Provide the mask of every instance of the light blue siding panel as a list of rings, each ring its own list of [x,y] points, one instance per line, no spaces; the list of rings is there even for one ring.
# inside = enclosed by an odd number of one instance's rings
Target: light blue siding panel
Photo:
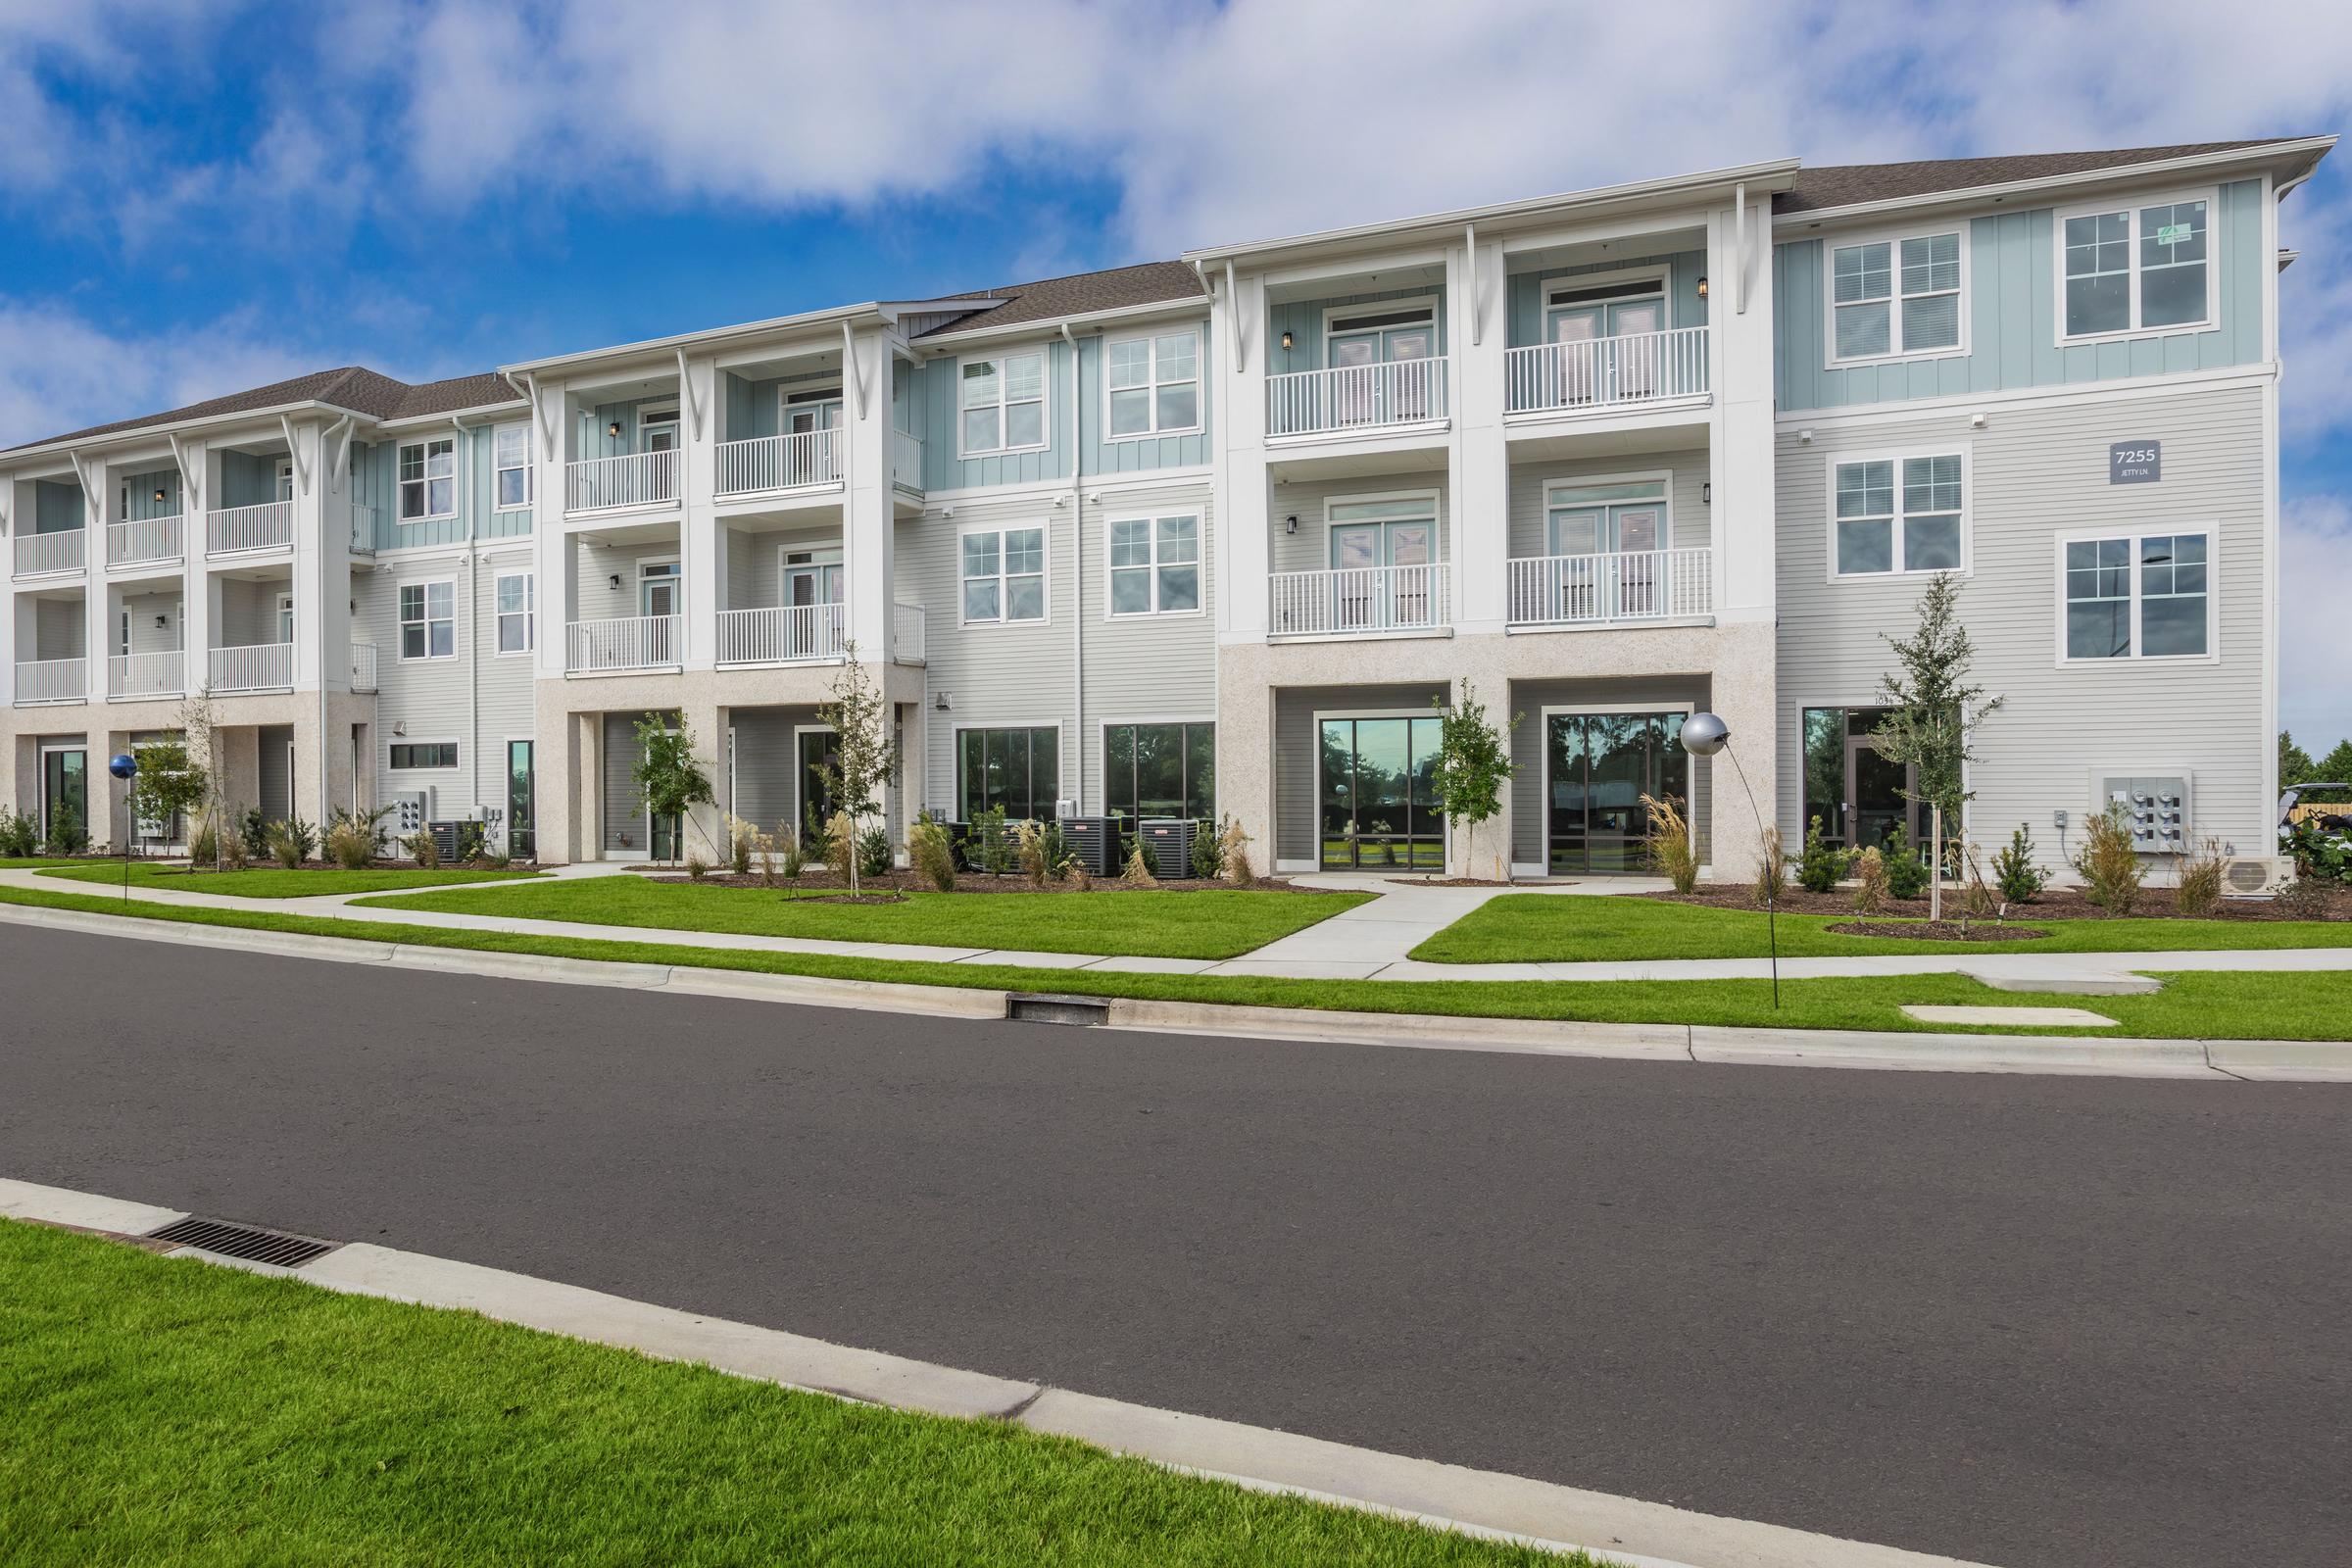
[[[1384,301],[1429,297],[1435,299],[1439,353],[1447,353],[1446,288],[1441,283],[1422,286],[1278,304],[1269,309],[1267,325],[1268,372],[1277,374],[1324,368],[1323,323],[1325,313],[1331,309],[1374,305]],[[1287,352],[1279,346],[1282,332],[1293,332],[1294,347]]]
[[[34,486],[34,514],[35,531],[42,534],[83,528],[85,510],[79,484],[39,479]]]
[[[1057,339],[1044,344],[1006,345],[1011,353],[1042,346],[1047,354],[1048,371],[1047,446],[1023,453],[963,459],[959,457],[957,394],[959,375],[957,357],[946,357],[934,362],[923,385],[925,413],[919,431],[925,446],[925,482],[930,490],[1045,482],[1069,476],[1068,399],[1072,394],[1067,346]],[[982,350],[961,357],[982,358]]]
[[[1667,267],[1668,321],[1673,328],[1701,325],[1707,321],[1706,303],[1697,293],[1697,283],[1705,271],[1705,252],[1690,251],[1511,273],[1506,284],[1506,311],[1509,347],[1526,347],[1546,341],[1544,319],[1544,300],[1550,287],[1585,275],[1632,268]]]
[[[1106,415],[1102,378],[1102,358],[1110,333],[1080,338],[1080,385],[1085,442],[1082,471],[1091,474],[1144,471],[1173,466],[1204,465],[1210,461],[1212,362],[1208,322],[1164,323],[1155,330],[1163,333],[1191,327],[1200,341],[1200,355],[1201,429],[1195,432],[1148,439],[1105,441]],[[1120,331],[1118,337],[1145,334]]]
[[[175,468],[126,475],[120,482],[126,491],[126,520],[140,520],[180,514],[182,508],[179,475]],[[159,504],[155,493],[161,488],[166,498]]]
[[[216,505],[222,510],[264,505],[276,500],[276,459],[224,450],[220,455],[220,496]]]

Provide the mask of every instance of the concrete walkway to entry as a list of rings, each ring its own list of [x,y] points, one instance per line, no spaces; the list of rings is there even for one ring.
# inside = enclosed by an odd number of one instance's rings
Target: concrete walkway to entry
[[[145,903],[350,920],[665,946],[1054,969],[1306,979],[1410,981],[1575,981],[1761,979],[1773,973],[1766,957],[1441,964],[1410,959],[1412,947],[1505,892],[1563,896],[1609,896],[1659,890],[1665,884],[1647,879],[1611,879],[1540,886],[1449,887],[1358,873],[1301,875],[1301,885],[1375,892],[1379,897],[1239,957],[1224,960],[1079,954],[804,938],[552,920],[374,906],[360,902],[394,892],[268,899],[129,887],[128,898]],[[2319,971],[2352,969],[2352,948],[2042,954],[1971,952],[1793,957],[1779,960],[1784,979],[1962,973],[2008,990],[2121,991],[2132,974],[2184,970]],[[0,871],[0,886],[111,898],[120,896],[102,884],[66,881],[24,868]],[[462,885],[474,892],[527,886],[551,876],[567,879],[632,873],[632,867],[606,862],[557,867],[541,878]]]

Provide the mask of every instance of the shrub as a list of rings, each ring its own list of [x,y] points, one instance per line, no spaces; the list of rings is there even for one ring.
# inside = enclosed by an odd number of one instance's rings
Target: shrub
[[[436,868],[440,862],[437,843],[429,829],[422,829],[403,841],[401,846],[409,852],[417,867],[425,869]]]
[[[2326,882],[2308,874],[2299,874],[2280,888],[2277,897],[2277,907],[2291,919],[2323,919],[2328,911]]]
[[[368,865],[373,855],[373,842],[367,830],[357,822],[346,817],[333,823],[325,834],[324,846],[328,858],[338,867],[348,870],[360,869]]]
[[[1033,887],[1041,888],[1065,877],[1073,858],[1059,821],[1045,822],[1023,821],[1015,826],[1015,855],[1021,871]]]
[[[0,808],[0,858],[30,858],[38,852],[41,836],[37,816],[28,812],[20,812],[10,808]]]
[[[736,877],[749,877],[753,859],[760,838],[758,831],[752,824],[735,818],[731,814],[726,817],[730,868]]]
[[[218,832],[208,817],[197,829],[191,839],[189,845],[191,863],[197,866],[204,866],[216,860],[219,855],[220,843]],[[0,848],[0,853],[9,853],[4,848]]]
[[[1673,798],[1661,800],[1642,794],[1639,801],[1648,811],[1647,854],[1651,867],[1669,878],[1677,894],[1689,894],[1693,890],[1698,870],[1690,825]]]
[[[2352,834],[2324,826],[2317,817],[2307,817],[2279,830],[2279,852],[2295,859],[2299,879],[2318,881],[2352,881]]]
[[[2209,838],[2180,864],[2176,899],[2177,907],[2184,914],[2200,916],[2210,914],[2220,903],[2223,885],[2224,858],[2218,841]]]
[[[1238,817],[1228,814],[1219,835],[1220,861],[1224,876],[1239,886],[1249,887],[1255,882],[1255,874],[1248,856],[1248,846],[1251,841]]]
[[[1134,843],[1119,879],[1122,885],[1131,888],[1143,888],[1155,885],[1157,880],[1152,871],[1140,837]]]
[[[315,856],[318,842],[317,832],[313,825],[296,816],[270,824],[267,843],[270,856],[285,868],[297,868]]]
[[[263,858],[270,854],[270,824],[259,807],[247,808],[242,819],[241,834],[245,859],[250,860]]]
[[[1797,869],[1797,879],[1800,887],[1817,894],[1829,894],[1845,875],[1851,858],[1851,852],[1831,847],[1824,841],[1822,817],[1815,815],[1810,819],[1801,847]]]
[[[219,833],[217,863],[221,870],[236,870],[244,868],[251,858],[246,841],[240,832],[225,832]]]
[[[974,814],[970,824],[968,842],[968,857],[985,873],[993,876],[1005,874],[1014,868],[1014,846],[1004,809],[999,806]]]
[[[51,856],[76,856],[88,848],[89,840],[80,812],[71,807],[61,806],[52,811],[48,833],[43,848]]]
[[[1756,875],[1751,891],[1752,901],[1759,906],[1767,906],[1775,902],[1780,892],[1786,885],[1786,862],[1780,830],[1777,823],[1763,827],[1760,842]]]
[[[775,840],[775,852],[776,871],[789,881],[798,881],[806,865],[806,853],[800,833],[788,829],[784,824],[780,824]]]
[[[2085,897],[2113,916],[2129,915],[2136,905],[2145,871],[2132,846],[2131,826],[2124,807],[2119,801],[2086,820],[2083,846],[2072,864],[2084,883]]]
[[[1993,878],[2002,900],[2011,903],[2030,903],[2045,888],[2047,877],[2035,861],[2034,843],[2024,824],[2015,827],[2009,845],[1994,856],[1992,861]]]
[[[1093,884],[1093,877],[1083,858],[1073,856],[1068,864],[1063,877],[1064,885],[1075,891],[1091,891]]]
[[[1929,867],[1917,849],[1909,841],[1905,830],[1899,823],[1890,834],[1884,848],[1884,858],[1888,895],[1895,900],[1916,900],[1926,892],[1929,878]]]
[[[1853,906],[1858,914],[1866,916],[1878,913],[1885,907],[1888,895],[1888,879],[1885,858],[1877,847],[1868,847],[1854,858],[1852,869],[1856,885],[1853,894]]]
[[[1971,843],[1960,846],[1963,884],[1962,903],[1964,916],[1972,918],[1992,918],[1999,914],[2001,902],[1984,876],[1978,848]]]
[[[479,820],[463,820],[456,825],[456,859],[461,863],[470,863],[482,858],[487,848],[487,825]]]
[[[909,829],[906,842],[910,866],[936,890],[943,893],[954,891],[956,879],[953,848],[946,825],[925,812]]]
[[[504,851],[484,850],[477,858],[477,863],[486,869],[499,870],[508,869],[512,863],[512,857]]]
[[[685,869],[691,881],[700,882],[707,878],[711,868],[710,864],[699,851],[690,851],[685,861]]]
[[[859,876],[870,877],[885,875],[893,868],[893,852],[889,834],[879,825],[866,828],[856,840],[857,866]]]
[[[1190,869],[1193,877],[1201,880],[1214,880],[1222,868],[1222,853],[1214,822],[1205,819],[1193,821],[1190,845]]]

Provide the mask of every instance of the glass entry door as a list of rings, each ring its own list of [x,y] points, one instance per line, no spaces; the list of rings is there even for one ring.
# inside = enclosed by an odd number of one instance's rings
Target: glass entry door
[[[1328,545],[1333,598],[1331,622],[1333,630],[1351,631],[1421,627],[1435,624],[1436,524],[1431,516],[1341,520],[1347,514],[1404,510],[1392,503],[1335,508]]]
[[[1319,721],[1319,865],[1335,869],[1396,867],[1442,870],[1445,858],[1444,825],[1433,783],[1439,747],[1440,719],[1432,716],[1329,718]]]
[[[1551,874],[1638,874],[1647,870],[1645,845],[1649,819],[1640,797],[1674,798],[1689,809],[1688,757],[1680,743],[1682,712],[1644,713],[1551,714],[1546,716],[1547,861]]]
[[[42,752],[42,784],[40,800],[41,828],[44,840],[52,836],[61,822],[77,826],[83,834],[96,837],[89,822],[86,769],[87,752],[80,748],[56,748]]]
[[[1335,420],[1341,424],[1410,422],[1432,417],[1434,392],[1427,364],[1415,364],[1409,369],[1383,371],[1379,367],[1433,360],[1437,354],[1435,320],[1427,310],[1332,320],[1326,342],[1327,365],[1331,369],[1356,372],[1332,377]]]
[[[535,815],[534,742],[527,740],[514,740],[508,743],[508,855],[518,859],[535,858]]]
[[[784,559],[785,605],[801,612],[786,617],[785,633],[786,657],[796,659],[819,657],[839,652],[841,612],[823,613],[812,607],[843,604],[845,583],[843,564],[837,559],[823,559],[837,552],[791,552]]]
[[[1556,299],[1547,311],[1550,341],[1563,346],[1554,357],[1560,384],[1555,390],[1562,402],[1579,403],[1652,395],[1656,387],[1658,364],[1657,340],[1652,335],[1666,329],[1664,297],[1655,293],[1622,298]]]
[[[1660,613],[1658,550],[1662,547],[1663,510],[1657,503],[1555,506],[1549,515],[1549,554],[1559,562],[1553,572],[1560,586],[1558,615],[1570,620],[1602,619]]]
[[[1910,785],[1910,768],[1884,758],[1871,734],[1849,735],[1845,742],[1849,840],[1853,848],[1883,847],[1897,826],[1902,827],[1910,844],[1916,847],[1923,841],[1913,807],[1902,792]]]
[[[811,849],[821,848],[824,827],[838,808],[830,771],[838,760],[839,736],[830,728],[804,728],[795,736],[803,832]]]

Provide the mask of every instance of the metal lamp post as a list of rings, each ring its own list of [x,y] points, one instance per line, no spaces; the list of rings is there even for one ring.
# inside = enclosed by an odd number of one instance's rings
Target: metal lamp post
[[[1757,822],[1761,844],[1766,831],[1765,823],[1736,753],[1730,751],[1730,731],[1727,723],[1712,711],[1700,711],[1690,715],[1682,725],[1681,740],[1687,752],[1694,758],[1712,758],[1720,754],[1730,757]],[[1777,880],[1776,876],[1767,884],[1768,939],[1770,953],[1774,1009],[1781,1007],[1777,956]]]
[[[135,836],[135,801],[130,791],[125,792],[125,828],[122,892],[123,900],[127,903],[132,847]],[[138,769],[136,755],[124,753],[115,755],[109,761],[109,771],[112,776],[128,783],[134,779]]]

